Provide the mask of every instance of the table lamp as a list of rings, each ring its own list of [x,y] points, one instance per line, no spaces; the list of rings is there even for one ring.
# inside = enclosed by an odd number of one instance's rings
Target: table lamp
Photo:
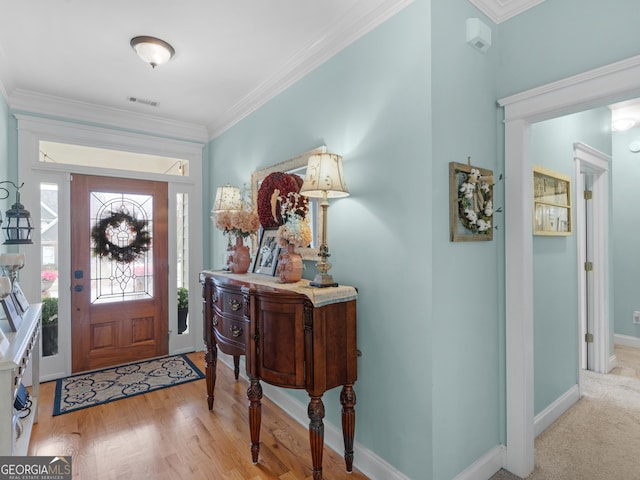
[[[24,267],[25,263],[25,253],[2,253],[0,256],[0,267],[10,279],[12,285],[14,284],[17,276],[17,272]]]
[[[322,237],[318,255],[320,259],[316,265],[318,272],[310,285],[317,287],[329,287],[338,285],[328,273],[332,265],[326,260],[329,256],[327,238],[327,218],[328,198],[339,198],[348,196],[349,192],[345,182],[342,167],[342,157],[336,154],[328,153],[310,155],[308,162],[304,181],[299,194],[312,198],[321,198],[320,206],[322,210]]]
[[[215,221],[215,215],[220,212],[225,212],[238,211],[242,209],[242,198],[240,188],[228,184],[225,186],[217,187],[215,200],[211,212],[211,218]],[[231,234],[227,235],[228,241],[227,250],[228,254],[227,263],[224,269],[229,271],[232,260],[233,247],[231,243]]]

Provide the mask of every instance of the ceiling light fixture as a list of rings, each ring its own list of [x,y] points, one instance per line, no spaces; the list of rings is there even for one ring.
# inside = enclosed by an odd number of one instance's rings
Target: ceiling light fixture
[[[147,36],[138,36],[131,39],[130,44],[141,59],[148,63],[154,68],[169,61],[175,53],[174,48],[166,42],[158,38]]]
[[[615,120],[612,123],[612,129],[615,131],[625,131],[630,129],[635,126],[636,122],[633,118],[623,118]]]

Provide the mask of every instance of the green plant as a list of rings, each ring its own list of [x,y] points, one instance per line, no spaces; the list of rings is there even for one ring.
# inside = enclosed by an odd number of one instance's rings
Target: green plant
[[[179,287],[177,291],[178,297],[178,309],[188,309],[188,289],[184,287]]]
[[[51,297],[47,297],[42,300],[42,324],[45,325],[56,324],[58,321],[58,298]]]

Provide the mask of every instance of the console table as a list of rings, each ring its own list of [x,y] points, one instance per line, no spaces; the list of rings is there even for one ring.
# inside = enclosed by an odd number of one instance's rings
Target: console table
[[[8,341],[4,354],[0,356],[0,456],[26,456],[33,423],[37,423],[38,408],[40,347],[39,342],[41,311],[41,304],[31,304],[24,314],[22,323],[17,332],[12,332],[8,329],[2,328]],[[32,390],[30,396],[32,401],[31,412],[22,422],[22,431],[20,435],[14,423],[14,409],[13,404],[23,375],[30,362],[32,366]],[[3,318],[2,323],[9,325]]]
[[[322,396],[326,390],[341,386],[342,424],[347,472],[352,472],[356,398],[353,386],[357,378],[356,313],[356,288],[345,286],[313,289],[306,280],[291,284],[281,284],[273,277],[255,274],[233,274],[224,272],[204,271],[199,275],[203,288],[203,309],[207,394],[209,410],[213,409],[217,356],[217,349],[234,356],[235,374],[238,379],[239,355],[246,355],[246,371],[250,381],[247,393],[249,404],[249,416],[252,462],[258,463],[260,436],[262,388],[259,381],[286,388],[306,389],[311,399],[308,406],[310,442],[314,479],[322,479],[322,461],[324,441],[324,408]]]

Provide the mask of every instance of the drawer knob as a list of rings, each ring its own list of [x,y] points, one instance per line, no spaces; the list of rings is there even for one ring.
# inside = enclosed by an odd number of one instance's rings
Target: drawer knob
[[[232,336],[237,338],[238,337],[242,335],[243,331],[243,329],[236,326],[231,326],[230,329]]]
[[[218,301],[218,296],[216,292],[215,291],[212,295],[212,297],[213,303],[217,303]]]
[[[238,301],[234,299],[233,298],[230,302],[231,308],[233,311],[238,311],[241,307],[241,302]]]
[[[215,315],[214,314],[213,321],[213,326],[217,326],[218,324],[218,317]]]

